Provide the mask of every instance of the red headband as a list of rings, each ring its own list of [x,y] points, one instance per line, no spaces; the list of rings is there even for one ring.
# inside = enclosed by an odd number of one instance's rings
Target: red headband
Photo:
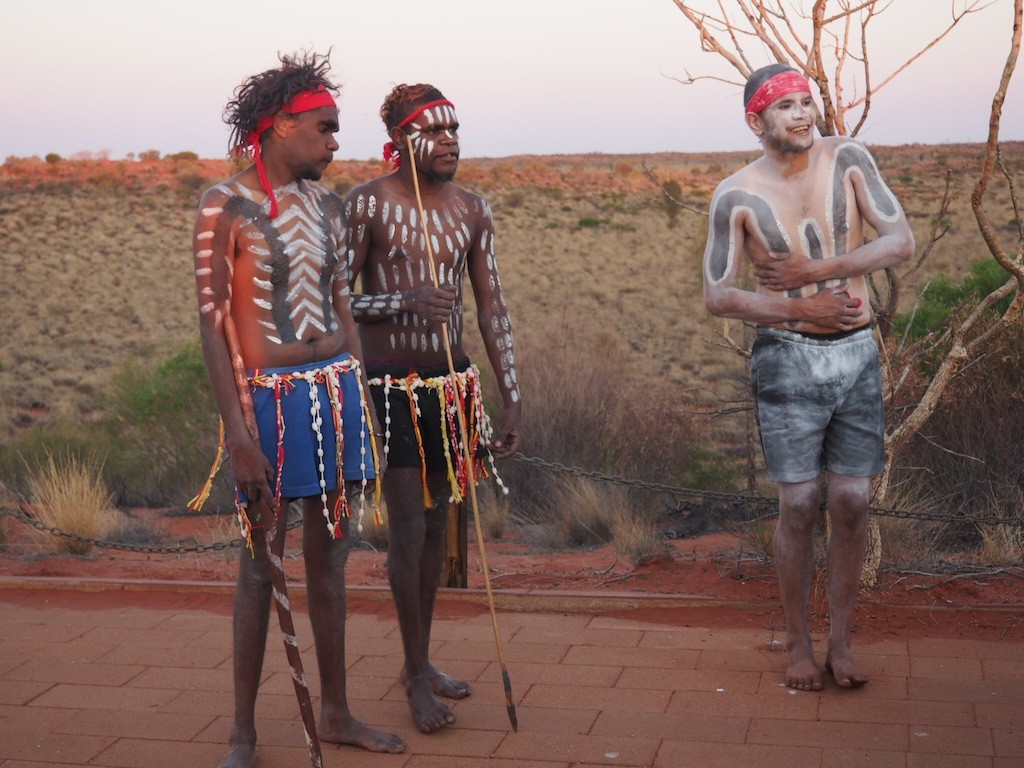
[[[808,80],[798,72],[791,70],[786,70],[766,80],[757,90],[745,106],[745,113],[758,114],[773,102],[786,95],[796,92],[811,92]]]
[[[278,203],[268,179],[262,157],[260,136],[273,125],[277,112],[260,119],[254,129],[246,137],[244,143],[235,148],[237,152],[248,148],[257,170],[261,187],[268,195],[270,202],[269,218],[274,219],[278,214]],[[325,86],[321,84],[315,89],[301,92],[294,97],[279,110],[291,114],[295,114],[323,107],[336,107],[336,102]]]
[[[394,127],[399,128],[403,128],[417,118],[428,109],[437,106],[446,105],[454,108],[454,104],[446,99],[441,99],[426,103],[417,110],[413,112],[402,121]],[[398,169],[401,165],[401,157],[397,145],[393,142],[389,141],[384,145],[383,152],[383,160],[390,161],[393,165],[393,169]]]

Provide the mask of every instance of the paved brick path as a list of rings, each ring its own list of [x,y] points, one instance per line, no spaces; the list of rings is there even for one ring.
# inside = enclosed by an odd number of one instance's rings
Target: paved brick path
[[[445,669],[474,683],[474,696],[456,705],[457,725],[428,737],[413,730],[397,676],[402,658],[392,609],[385,601],[351,598],[348,631],[349,696],[355,714],[375,726],[398,732],[408,743],[407,754],[387,757],[324,744],[325,767],[590,768],[597,766],[724,767],[1019,768],[1024,765],[1024,643],[938,639],[857,641],[858,660],[872,682],[854,693],[828,686],[822,693],[791,692],[779,684],[785,660],[768,628],[724,629],[665,622],[650,623],[592,613],[501,612],[500,619],[521,728],[514,734],[508,725],[489,616],[476,607],[445,601],[433,633],[434,657]],[[172,594],[161,588],[93,592],[67,585],[26,585],[0,581],[0,768],[83,765],[115,768],[186,768],[216,766],[224,751],[232,707],[230,594],[227,589],[193,587]],[[309,765],[286,661],[274,626],[257,707],[261,768],[300,768]],[[296,618],[306,671],[315,670],[308,619],[300,611]],[[316,673],[308,675],[316,697]]]

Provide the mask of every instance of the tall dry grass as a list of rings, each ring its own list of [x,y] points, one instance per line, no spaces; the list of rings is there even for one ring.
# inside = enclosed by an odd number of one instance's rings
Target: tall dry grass
[[[627,340],[580,318],[558,317],[549,325],[527,329],[517,345],[517,363],[524,404],[521,452],[553,462],[620,477],[688,487],[727,489],[734,487],[738,473],[733,461],[708,450],[701,422],[689,412],[682,394],[653,377],[641,381],[628,370],[630,355]],[[500,464],[498,470],[510,488],[509,518],[538,549],[547,551],[615,543],[617,530],[631,559],[642,560],[663,548],[657,536],[641,535],[656,529],[673,508],[673,499],[642,489],[553,471],[511,459]],[[497,395],[488,391],[486,400],[494,404]],[[470,349],[477,362],[487,358]],[[491,387],[491,377],[484,373],[485,387]]]
[[[920,535],[912,537],[941,553],[978,549],[1002,550],[1000,557],[1013,552],[1012,538],[1024,529],[1024,456],[1020,442],[1024,429],[1024,395],[1019,384],[1024,378],[1024,331],[1017,331],[1000,340],[985,357],[955,380],[922,431],[894,459],[897,481],[905,487],[900,493],[902,505],[950,516],[953,522],[943,526],[939,538],[924,524]],[[978,518],[1001,518],[1007,522],[983,529],[973,522]],[[982,539],[987,535],[989,539],[1010,536],[1009,547],[991,547]],[[1018,550],[1016,562],[1022,561]]]
[[[30,473],[28,484],[30,497],[34,505],[36,518],[48,526],[89,539],[104,539],[119,528],[120,514],[113,506],[111,494],[102,479],[100,465],[74,456],[55,457],[47,454],[45,461],[37,465]],[[90,542],[49,534],[40,534],[49,537],[57,550],[77,555],[89,554],[94,545]]]

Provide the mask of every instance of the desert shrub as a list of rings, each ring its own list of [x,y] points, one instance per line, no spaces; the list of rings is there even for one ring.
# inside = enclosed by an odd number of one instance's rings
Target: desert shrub
[[[1019,502],[1024,494],[1024,456],[1020,449],[1020,436],[1024,431],[1024,394],[1019,386],[1024,373],[1024,330],[1013,329],[993,346],[984,357],[954,380],[925,426],[893,459],[895,483],[915,483],[916,498],[931,511],[948,515],[956,521],[947,527],[943,539],[947,549],[978,546],[980,534],[973,520],[978,517],[1005,516],[1008,522],[1024,523],[1024,509]]]
[[[336,194],[341,197],[344,198],[355,185],[355,181],[350,176],[340,176],[332,180],[331,187]]]
[[[520,207],[526,202],[527,196],[527,192],[522,189],[514,189],[509,191],[502,197],[502,204],[510,209],[515,209]]]
[[[45,425],[21,431],[0,447],[0,474],[13,492],[27,493],[27,481],[31,468],[44,463],[47,456],[59,455],[71,457],[84,464],[97,455],[103,456],[102,452],[97,450],[88,426],[81,423],[63,419],[58,419]]]
[[[216,450],[217,414],[199,344],[194,342],[151,367],[132,361],[127,362],[115,373],[103,404],[105,415],[99,430],[109,442],[107,449],[107,478],[122,503],[158,505],[181,504],[203,483]]]
[[[642,514],[636,510],[620,510],[613,516],[612,533],[612,545],[615,552],[635,566],[640,565],[655,559],[669,556],[669,550],[666,542],[649,515]]]
[[[175,162],[183,162],[181,161],[189,162],[199,160],[197,153],[190,151],[181,151],[179,152],[168,155],[164,157]]]
[[[684,487],[729,490],[734,488],[739,473],[733,461],[715,454],[704,445],[698,422],[684,410],[677,393],[652,382],[639,382],[628,376],[623,361],[629,360],[628,348],[619,336],[583,328],[570,320],[555,327],[535,327],[539,345],[524,339],[517,349],[517,366],[525,404],[522,427],[524,454],[597,472]],[[499,464],[499,472],[511,489],[510,518],[516,526],[562,525],[559,509],[579,507],[585,491],[573,476],[548,470],[512,459]],[[624,508],[636,513],[649,513],[655,518],[672,507],[662,495],[594,480],[593,499],[614,499],[619,491],[625,494]],[[595,502],[605,518],[600,527],[588,522],[583,530],[570,529],[562,538],[577,545],[610,540],[615,504]],[[498,402],[497,395],[487,393],[488,402]],[[491,386],[490,377],[484,374],[485,386]],[[593,535],[598,528],[605,533]]]
[[[677,226],[678,222],[680,207],[676,201],[682,199],[682,190],[679,182],[673,179],[666,182],[663,186],[664,193],[661,197],[668,220],[668,227],[673,228]]]
[[[531,521],[524,526],[525,539],[536,549],[543,552],[563,551],[567,549],[590,548],[601,546],[612,540],[613,522],[619,514],[626,514],[628,506],[624,491],[618,487],[606,488],[592,480],[580,477],[569,477],[550,489],[538,503]]]
[[[500,491],[492,480],[488,478],[482,480],[477,487],[478,512],[480,516],[481,528],[485,538],[496,539],[502,538],[509,526],[511,509],[510,497]],[[472,515],[471,508],[467,514]]]
[[[114,509],[111,495],[103,481],[99,464],[94,460],[83,460],[71,455],[58,458],[49,453],[42,462],[33,467],[29,476],[28,487],[36,518],[47,525],[88,539],[103,539],[119,526],[119,513]],[[51,537],[56,550],[75,554],[87,554],[94,547],[91,542],[48,534],[40,534]]]
[[[979,524],[978,529],[980,537],[982,554],[985,561],[991,564],[1018,564],[1024,561],[1024,515],[1020,514],[1024,506],[1024,490],[1018,488],[1014,496],[1003,499],[990,499],[989,516],[1005,522]]]
[[[595,228],[600,226],[605,223],[603,220],[592,217],[584,217],[579,219],[578,224],[579,228]]]
[[[1009,277],[1006,271],[993,259],[986,259],[972,263],[966,276],[958,283],[945,276],[939,276],[929,283],[915,308],[897,317],[893,325],[899,335],[905,334],[913,338],[920,338],[935,330],[947,327],[955,315],[965,307],[975,307],[977,302],[1003,284]],[[994,315],[1003,313],[1012,299],[1012,294],[994,305],[989,311]]]
[[[759,517],[750,521],[728,523],[727,528],[737,537],[741,552],[750,551],[761,563],[772,563],[774,559],[774,541],[776,525],[776,518],[769,518]]]
[[[48,153],[45,157],[45,161],[50,164],[53,164],[61,162],[63,158],[57,153]]]
[[[45,462],[47,455],[63,455],[84,464],[92,457],[102,457],[104,478],[120,505],[181,505],[190,498],[204,482],[217,449],[217,415],[199,347],[196,342],[152,366],[130,360],[113,373],[109,387],[98,402],[99,414],[94,422],[58,420],[22,432],[0,449],[0,471],[13,488],[26,489],[29,467]],[[222,470],[211,505],[230,505],[232,494],[228,470]]]

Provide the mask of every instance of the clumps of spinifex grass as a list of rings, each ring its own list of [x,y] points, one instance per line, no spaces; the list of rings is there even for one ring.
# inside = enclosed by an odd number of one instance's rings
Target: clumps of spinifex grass
[[[636,567],[652,561],[671,557],[668,545],[649,517],[637,509],[617,511],[613,519],[612,528],[612,546],[615,552]]]
[[[991,516],[1005,522],[983,523],[978,526],[981,539],[982,553],[985,560],[992,564],[1019,564],[1024,562],[1024,528],[1019,510],[1021,509],[1022,493],[1018,491],[1015,498],[1008,503],[993,497],[991,503]]]
[[[50,453],[30,472],[28,479],[29,494],[35,507],[35,516],[40,522],[64,532],[88,539],[104,539],[119,527],[119,512],[113,507],[111,494],[102,479],[102,468],[98,463],[73,456],[56,458]],[[92,542],[51,534],[50,538],[58,551],[81,555],[89,553],[93,547]]]

